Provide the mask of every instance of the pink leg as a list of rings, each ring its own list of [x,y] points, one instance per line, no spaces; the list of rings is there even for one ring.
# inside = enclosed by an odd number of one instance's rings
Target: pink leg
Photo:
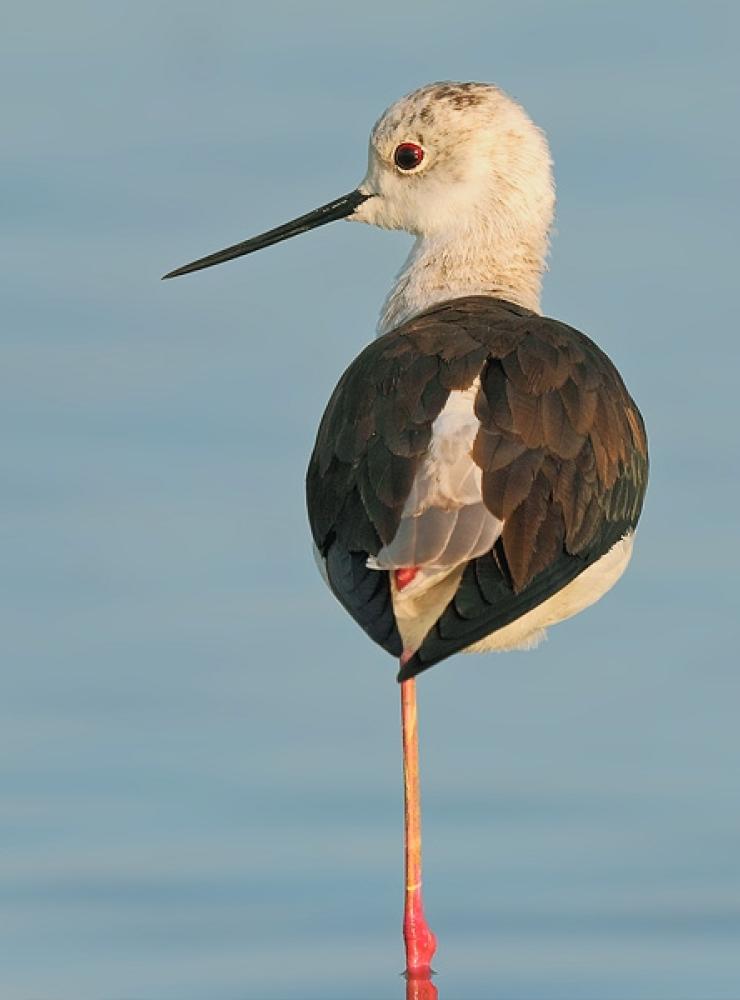
[[[408,975],[406,985],[406,1000],[438,1000],[438,992],[429,975],[422,978],[415,978]]]
[[[422,897],[421,832],[421,816],[419,778],[417,718],[415,680],[411,679],[401,683],[403,757],[404,761],[405,824],[405,879],[406,883],[403,931],[406,949],[407,971],[409,978],[421,979],[430,976],[430,963],[436,948],[436,940],[424,917]],[[409,657],[405,653],[401,664]]]

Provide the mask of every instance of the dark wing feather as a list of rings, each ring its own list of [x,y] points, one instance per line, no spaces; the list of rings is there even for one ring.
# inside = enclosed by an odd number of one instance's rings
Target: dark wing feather
[[[482,424],[472,454],[482,469],[483,499],[494,515],[505,522],[494,552],[469,563],[455,596],[399,676],[403,680],[518,619],[561,589],[611,548],[638,522],[647,481],[647,444],[642,420],[616,369],[602,351],[585,336],[561,323],[541,317],[531,317],[515,348],[502,356],[489,358],[481,380],[481,391],[476,411]]]
[[[328,547],[326,558],[326,571],[332,590],[347,611],[372,639],[393,656],[400,657],[402,650],[402,643],[393,612],[388,574],[368,569],[366,552],[351,552],[336,542]]]
[[[453,321],[457,316],[444,311],[428,313],[370,344],[347,369],[333,393],[322,420],[307,475],[307,503],[314,542],[325,561],[329,582],[334,594],[370,637],[393,655],[401,655],[400,640],[392,610],[388,572],[367,569],[367,559],[392,540],[400,524],[402,511],[420,462],[429,447],[433,423],[444,406],[452,389],[469,387],[482,368],[488,352]]]
[[[430,445],[432,425],[453,389],[466,389],[480,375],[481,388],[474,409],[481,424],[472,453],[482,472],[482,497],[490,512],[506,523],[493,551],[469,563],[454,597],[400,676],[409,677],[511,622],[553,595],[603,554],[637,523],[647,480],[647,447],[641,417],[611,361],[586,337],[571,328],[511,304],[486,297],[469,297],[434,307],[368,346],[346,371],[331,398],[320,427],[307,478],[308,509],[314,540],[325,560],[332,589],[348,611],[374,640],[396,656],[400,642],[391,606],[388,573],[366,570],[366,560],[394,538],[419,464]]]

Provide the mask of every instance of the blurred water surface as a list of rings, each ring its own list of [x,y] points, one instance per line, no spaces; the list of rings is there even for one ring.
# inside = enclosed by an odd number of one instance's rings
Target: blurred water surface
[[[681,1000],[740,996],[740,833],[738,703],[738,352],[736,286],[737,73],[732,64],[739,9],[734,3],[501,3],[378,5],[204,5],[35,3],[7,11],[0,46],[4,116],[0,287],[4,310],[0,476],[2,697],[0,701],[0,987],[7,998],[194,1000],[401,998],[401,786],[395,665],[368,642],[326,593],[312,565],[303,502],[303,473],[321,410],[340,372],[372,334],[380,301],[409,244],[407,237],[341,224],[210,273],[160,285],[163,271],[298,214],[350,189],[363,176],[367,128],[389,102],[420,83],[439,78],[496,79],[525,103],[553,141],[560,205],[544,308],[592,334],[616,361],[643,410],[650,431],[654,472],[635,557],[627,579],[598,607],[558,628],[535,653],[448,661],[420,680],[427,912],[439,939],[439,998]]]

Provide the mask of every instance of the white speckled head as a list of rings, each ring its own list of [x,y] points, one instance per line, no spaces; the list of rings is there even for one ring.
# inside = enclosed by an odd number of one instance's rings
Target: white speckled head
[[[443,82],[427,85],[396,102],[381,116],[370,135],[368,172],[359,189],[372,196],[355,210],[350,218],[390,229],[403,229],[417,236],[417,243],[388,300],[380,323],[383,332],[436,301],[465,294],[496,294],[538,311],[540,286],[554,208],[554,192],[549,151],[545,137],[516,102],[491,84]],[[396,150],[409,142],[422,151],[420,162],[410,168],[396,164]]]

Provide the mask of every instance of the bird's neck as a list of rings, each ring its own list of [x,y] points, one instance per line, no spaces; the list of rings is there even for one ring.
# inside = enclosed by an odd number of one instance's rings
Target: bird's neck
[[[547,250],[547,233],[525,239],[497,238],[482,240],[477,232],[452,239],[418,237],[383,306],[378,326],[378,336],[384,334],[439,302],[470,295],[484,295],[505,299],[540,313],[541,284]]]

